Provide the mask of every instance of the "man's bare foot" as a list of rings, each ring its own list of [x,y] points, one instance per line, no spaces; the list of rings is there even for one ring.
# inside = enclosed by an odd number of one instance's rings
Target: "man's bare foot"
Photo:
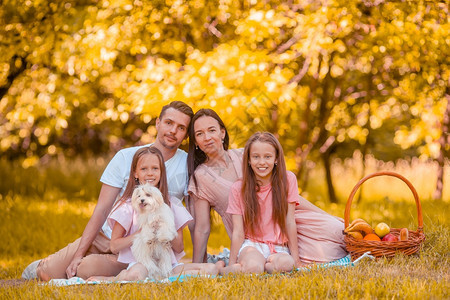
[[[113,281],[114,277],[98,276],[93,276],[89,277],[86,281],[87,282],[93,282],[91,281],[102,282]]]

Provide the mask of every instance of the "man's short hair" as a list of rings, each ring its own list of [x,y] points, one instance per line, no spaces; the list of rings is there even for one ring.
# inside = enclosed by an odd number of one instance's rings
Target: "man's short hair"
[[[173,101],[168,104],[164,106],[163,107],[160,114],[159,119],[162,119],[166,110],[170,108],[173,108],[187,115],[192,119],[194,115],[192,108],[188,105],[181,101]]]

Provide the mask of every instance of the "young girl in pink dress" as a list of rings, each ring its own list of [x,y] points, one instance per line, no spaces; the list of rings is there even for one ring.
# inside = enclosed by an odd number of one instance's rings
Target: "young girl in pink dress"
[[[136,186],[140,184],[149,183],[159,189],[167,205],[169,205],[174,215],[175,223],[178,235],[171,243],[172,247],[172,275],[181,274],[217,274],[219,269],[213,264],[183,264],[178,261],[184,256],[183,229],[187,224],[193,220],[191,216],[182,204],[181,201],[174,197],[170,197],[168,192],[167,179],[163,156],[157,148],[153,147],[145,147],[138,150],[134,155],[131,167],[129,179],[125,190],[122,196],[114,207],[107,220],[109,225],[112,229],[110,248],[113,253],[118,253],[118,261],[128,265],[127,269],[123,270],[116,277],[94,276],[90,277],[88,281],[102,280],[123,281],[143,280],[147,277],[148,272],[144,265],[137,263],[131,251],[131,247],[135,234],[139,231],[137,219],[137,214],[131,206],[131,197]]]
[[[243,158],[243,178],[232,185],[227,212],[232,215],[233,228],[229,266],[221,270],[222,274],[233,272],[256,273],[268,272],[269,273],[290,271],[296,266],[300,265],[297,241],[297,230],[294,216],[295,206],[298,199],[298,190],[296,176],[292,173],[287,171],[282,147],[276,138],[269,132],[258,133],[251,136],[245,146]]]

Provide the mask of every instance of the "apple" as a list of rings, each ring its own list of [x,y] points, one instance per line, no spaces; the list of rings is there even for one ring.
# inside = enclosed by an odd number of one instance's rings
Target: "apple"
[[[398,241],[398,237],[390,233],[389,233],[383,237],[382,240],[383,241],[387,241],[391,242]]]
[[[374,230],[377,235],[381,238],[382,238],[389,233],[390,233],[390,227],[385,223],[381,223],[377,224]]]

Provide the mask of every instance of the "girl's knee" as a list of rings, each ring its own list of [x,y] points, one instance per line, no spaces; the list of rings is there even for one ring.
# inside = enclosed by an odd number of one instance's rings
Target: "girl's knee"
[[[131,269],[129,270],[128,271],[128,280],[133,281],[143,280],[147,277],[148,273],[147,275],[148,272],[144,271],[141,269]]]
[[[282,272],[283,271],[292,271],[295,264],[295,262],[294,258],[290,255],[283,255],[285,256],[281,257],[281,264],[283,268]]]
[[[264,264],[259,263],[258,261],[251,260],[244,262],[242,262],[242,271],[245,273],[256,273],[256,274],[265,272],[264,271]]]
[[[287,254],[283,255],[278,255],[272,259],[270,259],[272,260],[266,264],[271,264],[270,269],[274,272],[287,272],[292,271],[295,263],[294,258],[290,255]],[[267,266],[266,269],[268,269]]]
[[[143,280],[146,278],[147,278],[149,272],[148,271],[146,267],[140,263],[138,263],[134,265],[128,270],[127,271],[131,279],[128,280],[132,280],[135,281],[138,280]]]
[[[219,273],[219,269],[217,265],[216,267],[216,264],[211,263],[207,263],[203,265],[200,270],[202,274],[217,275]]]

